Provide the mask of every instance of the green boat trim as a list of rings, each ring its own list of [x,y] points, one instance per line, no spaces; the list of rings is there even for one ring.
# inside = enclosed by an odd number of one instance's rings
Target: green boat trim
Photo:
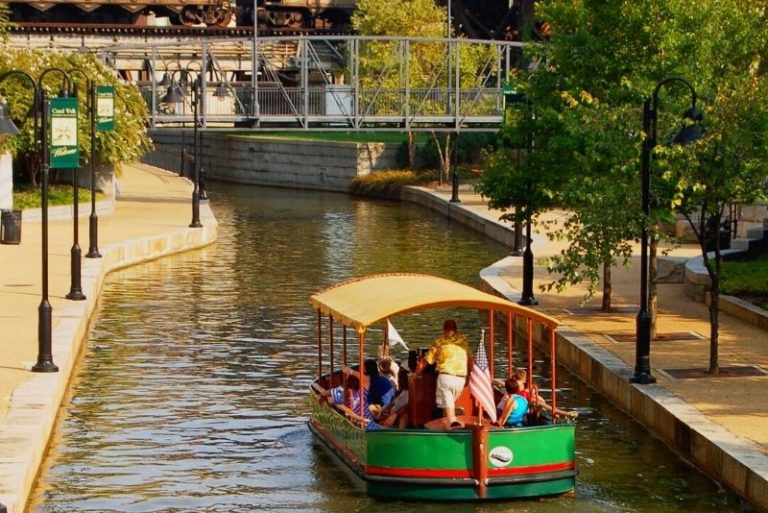
[[[478,491],[479,481],[475,474],[474,461],[463,467],[439,468],[440,459],[424,460],[417,466],[381,466],[370,463],[376,459],[375,439],[390,439],[387,445],[398,444],[398,439],[408,439],[407,443],[399,444],[400,449],[406,453],[411,446],[428,445],[430,439],[435,440],[446,435],[465,440],[465,444],[472,444],[473,432],[469,430],[457,433],[453,432],[428,431],[419,429],[366,431],[350,425],[364,440],[367,458],[359,459],[343,439],[334,434],[335,429],[327,427],[317,420],[310,420],[307,425],[327,451],[345,466],[364,486],[369,494],[389,498],[437,500],[467,500],[519,498],[567,493],[574,489],[577,472],[574,453],[570,452],[564,460],[540,462],[548,457],[543,454],[537,463],[507,468],[489,468],[484,483],[484,496]],[[517,437],[523,441],[528,436],[548,437],[547,431],[559,431],[558,439],[572,448],[576,433],[571,424],[530,428],[515,429],[495,428],[490,433],[502,439],[495,442],[511,444]],[[348,423],[341,415],[336,414],[335,422]],[[461,447],[453,456],[465,452]],[[435,489],[443,489],[443,494],[437,493]]]

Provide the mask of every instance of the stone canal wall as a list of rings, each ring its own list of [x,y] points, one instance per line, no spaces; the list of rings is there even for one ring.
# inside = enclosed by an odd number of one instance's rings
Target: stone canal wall
[[[396,168],[401,150],[400,144],[315,141],[281,139],[253,136],[236,135],[224,132],[206,131],[199,139],[202,150],[202,163],[206,178],[236,183],[313,189],[346,192],[355,177],[382,170]],[[189,129],[163,129],[150,132],[156,147],[155,151],[142,160],[147,163],[180,173],[182,158],[181,147],[191,156],[193,149],[193,131]],[[191,164],[187,163],[187,175],[191,174]]]

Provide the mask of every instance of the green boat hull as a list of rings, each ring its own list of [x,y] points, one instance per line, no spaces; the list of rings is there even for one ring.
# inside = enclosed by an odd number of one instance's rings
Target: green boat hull
[[[367,493],[373,496],[388,499],[454,501],[495,500],[546,496],[566,493],[574,490],[577,471],[575,463],[575,425],[567,423],[515,429],[489,428],[481,435],[478,430],[434,431],[421,429],[362,431],[327,408],[313,408],[313,416],[309,423],[310,429],[326,448],[361,481]],[[483,450],[478,452],[478,437],[482,437]]]

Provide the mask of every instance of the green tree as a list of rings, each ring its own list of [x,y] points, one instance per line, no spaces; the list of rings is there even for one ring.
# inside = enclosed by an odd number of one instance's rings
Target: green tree
[[[693,228],[700,245],[702,257],[711,283],[709,308],[710,338],[709,373],[719,372],[719,303],[722,274],[722,256],[719,233],[722,225],[727,223],[728,207],[732,204],[749,204],[768,198],[768,84],[766,77],[751,72],[740,76],[735,76],[726,84],[721,84],[705,111],[706,132],[693,154],[669,151],[668,166],[663,169],[663,178],[675,192],[670,203],[675,210],[683,215]]]
[[[399,39],[366,42],[360,53],[360,65],[361,101],[380,114],[397,114],[405,99],[406,82],[410,86],[409,111],[425,115],[444,113],[449,98],[431,95],[437,87],[446,90],[455,78],[453,73],[448,73],[449,47],[439,39],[446,36],[446,11],[431,0],[396,0],[384,3],[373,0],[359,0],[352,18],[353,26],[358,34],[372,36],[389,36],[395,38],[411,38],[411,40]],[[460,54],[459,84],[462,89],[478,87],[485,75],[489,74],[489,64],[493,56],[484,45],[467,42],[460,42],[452,48]],[[434,132],[433,135],[440,158],[442,173],[447,179],[451,158],[451,132],[445,132],[442,143]],[[409,131],[409,162],[413,165],[415,146],[414,134]],[[407,69],[407,77],[402,73]]]
[[[766,160],[764,114],[765,97],[766,5],[751,2],[705,0],[694,3],[682,0],[659,0],[606,2],[597,0],[550,0],[537,3],[537,18],[550,24],[550,41],[526,48],[529,61],[542,63],[521,83],[540,120],[549,120],[534,128],[534,154],[551,153],[538,161],[537,174],[559,174],[557,183],[550,181],[552,199],[575,214],[571,221],[559,235],[571,241],[571,247],[551,263],[553,269],[562,273],[558,286],[588,278],[593,283],[598,275],[597,265],[605,267],[617,259],[626,261],[628,241],[638,237],[643,222],[650,229],[652,265],[663,222],[671,221],[676,212],[690,215],[699,208],[701,221],[723,211],[724,204],[746,202],[765,194],[765,170],[760,164]],[[693,147],[670,147],[667,142],[680,127],[680,116],[691,99],[686,88],[666,87],[659,96],[659,145],[655,147],[652,172],[652,212],[649,220],[640,215],[639,155],[642,138],[640,107],[662,78],[675,75],[688,78],[705,101],[706,137]],[[710,308],[711,332],[710,370],[717,372],[717,308]],[[511,188],[524,188],[529,177],[521,176],[498,192],[488,188],[486,195],[501,197]],[[718,252],[709,268],[714,288],[718,287]],[[656,289],[650,288],[652,304]],[[699,236],[707,232],[699,225]]]

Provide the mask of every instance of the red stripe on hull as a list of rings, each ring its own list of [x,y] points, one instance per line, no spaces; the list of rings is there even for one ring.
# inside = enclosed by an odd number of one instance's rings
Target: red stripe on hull
[[[532,474],[544,473],[571,470],[575,469],[575,462],[563,462],[559,463],[536,465],[525,467],[499,468],[489,468],[489,477],[507,476],[511,475]]]
[[[473,475],[470,469],[445,469],[447,470],[433,469],[395,468],[371,466],[366,466],[366,474],[395,477],[430,478],[471,478]],[[554,464],[536,465],[523,467],[503,468],[489,468],[488,478],[514,475],[535,474],[571,470],[575,468],[575,462],[563,462]]]

